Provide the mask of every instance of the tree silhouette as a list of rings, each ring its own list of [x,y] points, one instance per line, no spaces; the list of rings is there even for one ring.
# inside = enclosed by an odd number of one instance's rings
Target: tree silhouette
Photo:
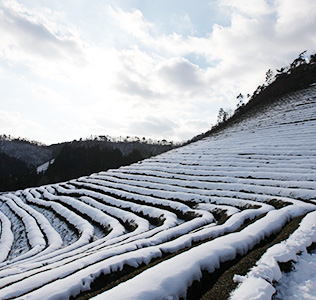
[[[308,51],[306,50],[302,52],[301,52],[297,58],[293,60],[294,61],[290,64],[290,68],[293,69],[302,64],[305,64],[306,62],[305,57],[305,53]]]
[[[265,78],[267,85],[269,85],[273,82],[274,78],[274,74],[272,70],[270,68],[266,73],[266,80]]]
[[[312,64],[316,64],[316,54],[312,54],[311,56],[310,54],[310,59],[309,63]]]
[[[226,121],[228,117],[228,113],[222,108],[220,108],[219,111],[217,119],[217,122],[218,124]]]
[[[243,98],[244,100],[244,97],[241,93],[236,97],[238,101],[237,105],[237,109],[244,105]]]

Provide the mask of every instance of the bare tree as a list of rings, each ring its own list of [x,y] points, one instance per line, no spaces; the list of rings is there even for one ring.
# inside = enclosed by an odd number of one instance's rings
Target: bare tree
[[[236,97],[238,101],[237,105],[237,109],[244,105],[243,98],[244,100],[244,97],[241,93]]]
[[[222,108],[220,108],[219,111],[217,119],[217,122],[218,124],[226,121],[228,117],[228,113]]]
[[[265,78],[267,85],[269,85],[273,82],[275,77],[274,78],[274,73],[270,68],[266,73],[266,80]]]

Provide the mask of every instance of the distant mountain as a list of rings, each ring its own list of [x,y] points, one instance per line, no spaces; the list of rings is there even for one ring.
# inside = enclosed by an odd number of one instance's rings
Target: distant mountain
[[[6,176],[14,176],[22,174],[29,170],[29,168],[25,162],[21,160],[14,157],[9,156],[4,153],[0,153],[0,167],[1,165],[0,171],[0,175],[1,177]]]
[[[41,178],[41,183],[45,179],[46,182],[57,182],[64,181],[93,173],[111,169],[119,168],[121,166],[130,164],[146,158],[139,150],[135,149],[131,152],[125,155],[124,156],[119,148],[103,148],[99,145],[90,145],[87,148],[85,144],[79,145],[65,144],[55,158],[54,162],[48,166],[47,170],[44,174],[43,178]]]
[[[177,146],[171,142],[140,139],[136,137],[114,138],[107,136],[96,136],[89,139],[55,144],[48,146],[21,138],[13,138],[10,136],[2,135],[0,138],[0,151],[2,162],[0,165],[0,191],[14,190],[34,186],[63,181],[101,171],[105,171],[111,168],[116,168],[142,160],[169,150]],[[47,167],[38,172],[39,167],[47,163]]]
[[[0,153],[17,160],[16,161],[3,158],[6,162],[5,168],[7,173],[0,176],[0,191],[24,188],[28,186],[45,184],[63,181],[101,171],[105,171],[111,168],[117,168],[162,153],[180,145],[176,145],[165,140],[159,141],[154,141],[136,137],[114,138],[106,135],[91,137],[90,139],[68,142],[47,146],[35,141],[31,141],[21,138],[14,138],[4,135],[0,135]],[[218,123],[208,131],[193,138],[185,144],[197,141],[216,133],[228,127],[233,126],[254,114],[260,113],[265,106],[277,101],[280,96],[315,84],[316,80],[316,54],[310,56],[309,60],[304,58],[305,50],[287,67],[277,70],[275,76],[271,69],[266,74],[266,82],[257,88],[246,104],[240,102],[232,116],[220,108]],[[36,173],[37,168],[54,159],[54,163],[49,164],[47,169],[39,174]],[[27,166],[22,173],[16,174],[18,162],[24,162]],[[241,93],[237,98],[243,99]]]
[[[40,143],[39,142],[31,141],[21,138],[13,138],[10,136],[4,135],[0,135],[0,153],[3,153],[9,156],[20,160],[26,163],[30,167],[35,167],[40,165],[52,158],[53,153],[51,148]]]
[[[22,160],[14,157],[9,156],[4,153],[0,153],[0,191],[12,190],[16,189],[20,187],[25,187],[33,185],[36,181],[35,174],[33,170]]]

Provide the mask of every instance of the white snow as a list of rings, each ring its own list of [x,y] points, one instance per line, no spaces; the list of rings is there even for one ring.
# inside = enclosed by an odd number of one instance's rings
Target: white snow
[[[234,276],[241,283],[232,294],[232,299],[270,299],[276,290],[278,297],[285,299],[314,299],[316,270],[315,254],[306,254],[306,248],[316,240],[316,158],[316,86],[284,97],[248,119],[243,120],[221,132],[202,140],[132,165],[75,179],[67,182],[22,190],[15,193],[3,193],[0,198],[0,298],[39,299],[67,299],[89,289],[92,282],[101,274],[112,274],[129,265],[136,268],[164,255],[174,254],[169,258],[147,269],[138,275],[99,295],[94,299],[178,299],[186,296],[187,288],[202,276],[202,271],[214,271],[223,262],[245,254],[262,240],[281,229],[289,220],[307,213],[299,227],[287,240],[268,249],[246,276]],[[295,272],[284,276],[277,263],[290,260],[297,261]],[[18,243],[19,227],[26,230],[22,242]],[[226,217],[224,224],[214,218],[223,213]],[[21,243],[30,245],[19,254]],[[15,253],[15,258],[8,255],[11,251]]]
[[[267,295],[271,298],[275,290],[272,286],[273,281],[280,281],[282,277],[282,273],[277,262],[287,262],[291,260],[297,261],[299,258],[298,254],[302,251],[306,253],[306,248],[316,241],[316,213],[315,211],[308,214],[302,221],[299,227],[287,240],[268,249],[268,250],[257,263],[257,264],[245,277],[237,276],[235,280],[241,281],[240,285],[232,294],[231,300],[248,299],[253,299],[252,296],[245,292],[245,290],[250,290],[254,280],[259,278],[263,280],[258,280],[257,287],[261,284],[266,287],[269,282],[271,286]],[[316,273],[316,270],[311,271]]]
[[[220,263],[235,258],[237,254],[244,254],[256,244],[266,237],[269,233],[278,231],[289,219],[291,215],[294,216],[301,214],[306,209],[289,206],[278,211],[274,210],[268,213],[265,217],[250,225],[241,231],[220,237],[212,241],[205,243],[186,252],[182,253],[151,268],[145,271],[131,279],[101,294],[93,299],[155,299],[162,299],[168,297],[174,297],[170,299],[177,299],[185,296],[186,288],[192,284],[194,280],[199,280],[202,275],[201,271],[204,270],[211,272],[220,266]],[[252,299],[246,297],[245,299]]]
[[[4,261],[8,256],[12,246],[14,238],[13,234],[11,230],[11,223],[9,219],[0,211],[1,232],[0,241],[0,263]]]
[[[299,300],[303,299],[314,300],[316,299],[316,253],[310,254],[304,252],[299,256],[298,261],[295,265],[294,271],[286,275],[284,275],[277,285],[275,299],[288,299]]]
[[[44,172],[46,172],[49,166],[54,163],[55,159],[53,159],[37,167],[37,172],[38,174]]]

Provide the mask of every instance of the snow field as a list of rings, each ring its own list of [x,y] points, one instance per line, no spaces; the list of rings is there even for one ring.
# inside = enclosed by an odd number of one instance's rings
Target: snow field
[[[30,257],[35,255],[44,249],[47,245],[43,234],[38,224],[36,219],[30,214],[18,205],[13,199],[15,199],[15,196],[11,194],[5,196],[1,196],[0,199],[5,202],[8,206],[22,221],[25,226],[27,238],[31,248],[29,251],[13,259],[12,262]],[[0,266],[6,265],[6,262],[3,262]],[[15,201],[19,201],[18,197]]]
[[[301,253],[306,253],[306,248],[310,246],[311,244],[316,242],[316,212],[314,211],[308,214],[302,221],[299,227],[287,240],[268,249],[268,250],[246,276],[235,276],[237,281],[242,282],[237,289],[232,293],[231,300],[254,299],[256,291],[250,288],[256,281],[256,288],[260,290],[265,291],[264,294],[265,299],[270,299],[276,290],[273,286],[273,281],[280,281],[282,277],[282,273],[278,264],[278,262],[299,261]]]
[[[125,282],[110,290],[101,294],[93,299],[155,299],[161,299],[169,297],[172,299],[178,299],[185,296],[186,288],[192,284],[194,280],[199,280],[202,275],[201,271],[204,270],[211,272],[220,267],[220,263],[233,259],[239,254],[243,255],[249,250],[272,232],[277,232],[290,219],[290,215],[299,215],[306,210],[300,209],[290,206],[277,211],[274,210],[270,212],[263,218],[245,228],[242,231],[220,237],[212,241],[205,243],[186,252],[182,253],[147,270],[130,280]]]
[[[4,261],[8,256],[12,246],[14,238],[13,234],[11,230],[11,223],[9,219],[1,212],[0,213],[1,230],[0,243],[0,263]]]
[[[280,281],[276,287],[277,292],[274,299],[278,300],[283,299],[288,299],[290,298],[294,300],[309,299],[315,299],[316,291],[315,280],[316,282],[316,257],[315,252],[309,254],[305,252],[300,255],[299,260],[295,265],[294,271],[284,276]]]
[[[241,281],[240,287],[232,294],[238,296],[248,289],[247,299],[270,299],[275,290],[272,283],[283,278],[276,261],[297,260],[299,251],[304,251],[315,239],[316,177],[316,105],[316,87],[288,95],[221,132],[199,141],[132,165],[75,179],[64,183],[49,185],[1,195],[0,217],[1,225],[0,254],[0,298],[39,299],[67,299],[89,290],[93,281],[101,275],[118,274],[128,266],[136,269],[160,258],[168,257],[161,262],[146,269],[138,275],[100,294],[96,299],[178,299],[186,296],[188,287],[196,280],[201,279],[202,271],[212,272],[224,262],[245,254],[257,244],[281,230],[288,221],[309,212],[299,227],[285,242],[270,248],[253,269],[244,277],[235,277]],[[16,243],[17,235],[10,228],[16,217],[25,228],[29,249],[11,259],[8,253],[17,251],[20,244]],[[56,220],[68,226],[52,226],[52,213]],[[73,229],[68,233],[62,232],[69,227]],[[9,208],[13,213],[7,213]]]

